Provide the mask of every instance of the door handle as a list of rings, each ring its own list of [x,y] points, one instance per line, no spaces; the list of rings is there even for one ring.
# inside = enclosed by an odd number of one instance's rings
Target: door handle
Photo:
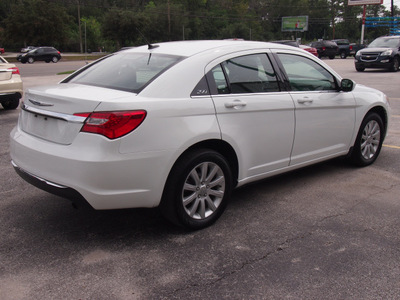
[[[225,103],[225,107],[228,108],[234,108],[243,107],[247,105],[247,103],[240,100],[233,100],[235,101]]]
[[[303,97],[305,98],[299,99],[296,101],[300,104],[312,103],[313,101],[313,99],[307,97]]]

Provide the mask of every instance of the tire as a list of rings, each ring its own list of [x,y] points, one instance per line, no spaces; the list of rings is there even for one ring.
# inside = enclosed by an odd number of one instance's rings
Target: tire
[[[362,167],[367,166],[373,163],[377,158],[379,154],[381,149],[385,131],[382,119],[377,113],[369,113],[364,119],[360,127],[354,146],[352,153],[350,158],[351,162],[358,166]]]
[[[358,72],[362,72],[366,69],[363,67],[356,67],[356,69]]]
[[[2,103],[3,108],[6,110],[16,109],[19,105],[19,97],[17,96],[10,96],[5,99],[7,100],[2,100],[1,105]]]
[[[225,209],[231,193],[232,187],[232,178],[230,166],[225,158],[217,152],[209,149],[197,149],[186,154],[180,159],[177,162],[172,169],[166,184],[160,206],[161,212],[167,219],[176,224],[191,230],[198,230],[209,226],[215,222],[221,215]]]
[[[53,63],[57,63],[59,59],[57,58],[59,57],[54,56],[53,55],[52,60]]]
[[[400,59],[397,57],[396,56],[393,60],[393,63],[390,70],[394,72],[397,72],[399,69],[399,61]]]
[[[330,55],[329,58],[330,59],[334,59],[336,57],[334,55]]]
[[[47,60],[44,62],[49,63],[50,63],[50,60]]]
[[[31,64],[34,63],[34,61],[35,61],[33,57],[29,57],[27,61],[29,61],[27,62]]]
[[[342,59],[346,59],[347,57],[346,53],[347,52],[344,51],[340,52],[340,58]]]

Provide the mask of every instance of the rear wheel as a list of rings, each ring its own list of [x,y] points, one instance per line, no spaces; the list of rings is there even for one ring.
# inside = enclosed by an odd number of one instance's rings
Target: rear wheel
[[[59,59],[57,58],[59,57],[54,56],[53,55],[52,60],[53,63],[57,63]]]
[[[165,217],[174,223],[193,230],[204,228],[214,223],[222,214],[227,204],[232,188],[232,177],[230,168],[226,160],[222,155],[215,151],[207,149],[199,149],[188,153],[181,158],[174,166],[167,181],[162,201],[160,206],[161,210]]]
[[[340,57],[341,59],[345,59],[347,56],[345,51],[341,51],[340,53]]]
[[[372,164],[377,158],[379,154],[381,149],[384,136],[384,127],[382,119],[377,113],[369,113],[364,119],[361,125],[355,142],[353,151],[350,158],[353,163],[359,166],[366,166]]]
[[[19,97],[15,95],[11,96],[9,96],[3,100],[3,98],[1,103],[4,109],[8,110],[15,109],[18,107],[19,103]]]

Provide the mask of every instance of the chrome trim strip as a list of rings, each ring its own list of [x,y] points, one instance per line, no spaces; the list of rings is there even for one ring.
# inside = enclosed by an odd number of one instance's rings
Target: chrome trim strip
[[[68,187],[60,185],[42,178],[35,175],[26,171],[21,168],[12,160],[11,163],[14,168],[16,168],[22,172],[28,174],[28,175],[33,177],[47,184],[48,185],[58,188],[63,189],[67,189]]]
[[[45,102],[38,101],[30,99],[28,99],[29,101],[30,102],[35,105],[40,106],[54,106],[54,104]]]
[[[77,116],[66,114],[44,110],[28,106],[24,103],[22,103],[21,108],[22,109],[29,112],[40,115],[54,118],[63,120],[68,122],[77,123],[83,123],[86,119],[86,117]]]

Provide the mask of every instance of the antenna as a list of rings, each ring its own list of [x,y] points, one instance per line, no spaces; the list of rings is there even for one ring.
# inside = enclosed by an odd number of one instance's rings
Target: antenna
[[[149,42],[139,29],[136,26],[136,29],[139,33],[143,39],[144,39],[148,46],[148,50],[149,50],[159,47],[159,45],[153,45],[149,43]]]

